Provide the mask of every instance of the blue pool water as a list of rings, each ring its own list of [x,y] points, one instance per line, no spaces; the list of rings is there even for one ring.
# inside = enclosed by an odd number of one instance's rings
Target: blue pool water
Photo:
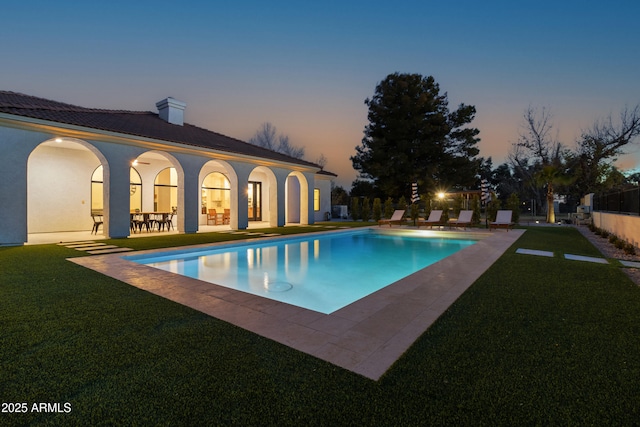
[[[149,257],[127,256],[129,260],[178,274],[328,314],[432,264],[476,242],[472,240],[409,236],[402,232],[362,229],[346,232],[283,238],[274,240],[230,245],[189,252],[179,251]]]

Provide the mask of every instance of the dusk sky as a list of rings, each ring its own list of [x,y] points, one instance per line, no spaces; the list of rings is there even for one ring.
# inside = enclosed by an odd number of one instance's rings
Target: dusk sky
[[[462,103],[475,105],[478,113],[472,125],[480,129],[480,157],[492,157],[494,167],[504,162],[512,143],[516,141],[526,107],[551,108],[560,141],[571,147],[578,136],[597,119],[617,115],[625,107],[640,104],[640,3],[636,0],[582,1],[346,1],[148,1],[128,0],[64,2],[22,0],[3,4],[0,31],[0,88],[87,107],[155,111],[155,102],[170,96],[186,103],[185,121],[239,139],[248,140],[264,122],[270,122],[295,145],[306,147],[306,160],[315,161],[323,153],[328,159],[326,169],[338,174],[337,183],[348,189],[357,175],[349,159],[362,138],[367,119],[366,98],[373,96],[377,84],[392,72],[431,74],[449,96],[450,110]],[[618,165],[623,169],[640,167],[640,141]]]

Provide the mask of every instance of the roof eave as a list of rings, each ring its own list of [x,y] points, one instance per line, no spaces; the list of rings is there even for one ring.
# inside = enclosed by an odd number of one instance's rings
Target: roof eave
[[[253,164],[264,166],[284,166],[299,171],[319,172],[320,167],[309,164],[304,164],[260,157],[205,147],[197,145],[159,139],[75,125],[0,112],[0,124],[10,127],[28,130],[35,130],[57,136],[81,139],[96,139],[102,141],[127,145],[134,145],[155,150],[162,150],[169,146],[175,152],[206,154],[215,155],[215,159],[226,160],[246,161]]]

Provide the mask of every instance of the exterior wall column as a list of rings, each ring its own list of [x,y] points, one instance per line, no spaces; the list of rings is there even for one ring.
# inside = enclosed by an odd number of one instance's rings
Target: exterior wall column
[[[304,175],[307,187],[307,196],[306,205],[302,206],[301,213],[301,224],[307,224],[311,225],[315,223],[314,204],[314,199],[315,177],[315,173],[304,172],[303,175]],[[306,200],[301,200],[301,206],[305,201]],[[305,185],[301,181],[300,186]],[[300,193],[304,193],[302,189]]]
[[[274,224],[279,227],[286,225],[286,182],[288,177],[291,172],[290,170],[278,168],[271,168],[276,178],[275,200],[272,199],[272,207],[273,205],[277,206],[277,224]]]
[[[199,201],[201,186],[199,179],[200,172],[205,163],[211,159],[186,154],[174,153],[174,156],[180,163],[182,171],[179,175],[178,182],[178,216],[179,220],[177,224],[179,232],[188,233],[197,233],[199,226],[199,220],[200,210]]]
[[[111,238],[123,238],[130,236],[130,226],[131,222],[130,213],[130,172],[131,162],[130,158],[120,158],[116,159],[111,156],[108,159],[108,165],[103,165],[104,197],[104,233]]]
[[[248,226],[248,188],[249,176],[255,167],[255,165],[237,162],[229,162],[234,169],[236,175],[234,180],[231,183],[231,211],[232,213],[230,223],[231,229],[245,230]],[[235,209],[236,215],[233,214]]]
[[[39,144],[53,137],[53,135],[11,128],[0,128],[0,142],[3,152],[0,158],[0,182],[4,183],[0,187],[0,219],[0,246],[11,245],[23,245],[28,240],[27,213],[27,168],[29,155]]]

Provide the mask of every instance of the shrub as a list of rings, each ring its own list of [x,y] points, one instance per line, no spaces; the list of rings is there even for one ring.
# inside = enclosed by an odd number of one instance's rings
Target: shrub
[[[480,223],[481,219],[481,211],[480,200],[478,196],[479,195],[474,195],[471,202],[471,210],[473,211],[472,218],[472,224],[476,224]]]
[[[420,208],[419,203],[414,203],[410,205],[410,217],[413,221],[414,225],[415,225],[417,220],[419,217]]]
[[[387,218],[391,218],[394,212],[393,201],[389,196],[386,201],[384,203],[384,217]]]
[[[613,244],[614,244],[618,241],[618,237],[616,235],[612,234],[610,234],[608,238],[609,242]]]
[[[461,194],[454,198],[453,206],[452,207],[454,216],[459,218],[459,214],[463,207],[464,203],[464,198]]]
[[[449,205],[447,200],[445,199],[444,199],[439,202],[439,208],[443,211],[441,219],[442,223],[446,223],[445,224],[449,222]]]
[[[515,224],[519,222],[520,208],[520,200],[517,194],[516,193],[512,193],[509,197],[506,203],[507,210],[508,209],[512,211],[512,220]]]
[[[360,217],[360,208],[359,199],[358,197],[354,197],[352,198],[351,209],[351,215],[353,220],[356,221],[361,218]]]
[[[381,219],[382,215],[382,204],[380,198],[375,198],[373,202],[373,219],[376,223],[377,222]]]
[[[362,220],[367,223],[371,218],[371,208],[370,204],[369,199],[368,197],[364,197],[362,202],[361,213]]]
[[[501,202],[493,193],[492,196],[492,200],[486,204],[486,217],[487,217],[489,221],[496,221],[497,211],[501,209]]]
[[[617,241],[613,242],[616,248],[620,249],[624,249],[627,244],[624,240],[620,239],[616,239],[616,240]]]
[[[633,244],[626,242],[625,241],[624,252],[630,255],[634,255],[636,254],[635,247]]]
[[[600,235],[600,236],[604,238],[608,238],[609,234],[610,234],[609,232],[605,230],[601,230]]]
[[[407,208],[407,204],[406,200],[404,196],[401,196],[399,200],[397,209],[402,210],[406,210]]]

